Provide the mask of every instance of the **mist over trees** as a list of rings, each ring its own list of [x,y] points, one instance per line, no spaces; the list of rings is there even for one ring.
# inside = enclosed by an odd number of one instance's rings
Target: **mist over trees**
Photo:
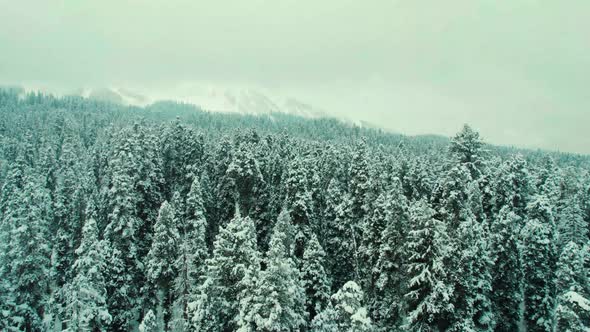
[[[249,116],[207,112],[186,104],[161,102],[140,109],[73,97],[57,97],[0,88],[0,331],[545,331],[587,331],[590,327],[590,158],[586,156],[488,146],[467,124],[450,140],[435,136],[409,137],[351,125],[332,119],[307,119],[279,113],[268,116]]]

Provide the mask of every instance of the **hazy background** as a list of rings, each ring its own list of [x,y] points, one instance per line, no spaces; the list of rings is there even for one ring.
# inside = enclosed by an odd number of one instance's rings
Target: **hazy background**
[[[128,86],[146,91],[169,90],[180,83],[194,81],[258,87],[294,96],[335,114],[368,121],[402,133],[413,134],[429,133],[451,135],[467,122],[478,128],[488,142],[575,152],[590,153],[590,1],[477,0],[323,1],[310,0],[176,1],[14,1],[0,0],[0,82],[31,84],[63,89],[91,86]]]

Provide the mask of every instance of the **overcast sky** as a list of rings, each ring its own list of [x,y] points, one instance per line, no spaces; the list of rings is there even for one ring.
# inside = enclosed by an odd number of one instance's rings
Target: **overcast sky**
[[[290,95],[335,114],[366,120],[402,133],[451,135],[467,122],[480,131],[486,140],[493,143],[590,153],[590,0],[449,0],[349,1],[287,0],[113,1],[60,1],[0,0],[0,80],[4,83],[30,83],[62,88],[109,85],[168,89],[180,82],[195,81],[261,87]]]

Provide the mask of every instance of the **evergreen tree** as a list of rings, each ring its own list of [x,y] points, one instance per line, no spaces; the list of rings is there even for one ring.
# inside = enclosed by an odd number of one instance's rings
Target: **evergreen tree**
[[[480,137],[479,133],[466,124],[458,134],[451,139],[449,150],[459,163],[465,166],[469,171],[472,178],[478,180],[482,175],[485,164],[483,159],[483,155],[485,152],[483,148],[484,144]]]
[[[454,304],[454,312],[451,322],[450,330],[459,331],[492,331],[495,324],[495,316],[490,298],[492,291],[492,279],[491,272],[493,261],[488,241],[487,220],[478,220],[473,211],[482,211],[481,195],[476,184],[472,183],[468,191],[468,196],[471,201],[471,207],[464,210],[457,232],[456,247],[457,255],[453,262],[455,287]]]
[[[222,228],[216,238],[212,258],[206,260],[207,268],[204,281],[200,289],[200,293],[195,301],[190,304],[193,315],[192,321],[195,329],[200,330],[215,330],[228,331],[237,329],[239,318],[239,302],[247,296],[252,296],[256,277],[260,268],[260,259],[256,244],[256,235],[253,221],[248,217],[243,218],[238,215],[229,222],[227,227]]]
[[[303,261],[301,270],[302,272],[301,278],[305,289],[306,299],[306,306],[309,319],[313,320],[318,313],[325,309],[330,299],[330,281],[324,266],[326,255],[315,235],[314,234],[308,242],[303,257]]]
[[[570,242],[574,242],[579,246],[583,246],[588,240],[588,236],[589,232],[587,223],[584,219],[583,211],[581,205],[580,199],[576,196],[563,200],[562,207],[560,212],[556,219],[557,235],[557,244],[561,249]]]
[[[155,293],[157,302],[157,310],[156,312],[157,316],[162,316],[163,324],[169,321],[170,317],[170,308],[172,301],[171,296],[173,293],[171,292],[172,284],[176,276],[177,272],[174,264],[177,258],[178,254],[179,237],[175,213],[172,206],[166,201],[162,205],[155,226],[152,245],[147,257],[146,267],[147,279]]]
[[[174,297],[175,301],[173,307],[171,326],[172,331],[187,331],[189,327],[190,323],[188,312],[188,304],[195,299],[198,291],[198,286],[205,269],[205,261],[207,257],[207,249],[205,235],[205,228],[207,224],[203,203],[200,182],[198,178],[194,178],[192,185],[186,200],[186,212],[183,219],[179,219],[180,243],[180,247],[178,250],[178,256],[175,262],[175,268],[178,273],[173,286]]]
[[[78,257],[74,263],[73,268],[75,275],[71,283],[66,286],[65,302],[66,320],[66,331],[94,331],[104,329],[110,324],[112,318],[108,311],[106,304],[106,288],[103,273],[105,272],[107,263],[105,259],[103,247],[104,243],[98,240],[98,230],[94,219],[89,219],[84,223],[81,245],[77,248],[76,253]]]
[[[341,331],[339,327],[338,320],[338,314],[331,303],[330,301],[327,306],[312,320],[311,325],[310,331],[315,332],[337,332]]]
[[[161,327],[159,326],[158,325],[157,321],[156,316],[152,310],[150,309],[146,314],[143,319],[139,326],[139,331],[142,332],[156,332],[161,331]]]
[[[557,298],[557,308],[555,314],[556,330],[561,331],[588,331],[590,327],[590,274],[584,265],[586,260],[588,260],[587,253],[574,242],[569,242],[564,248],[557,264],[556,276]]]
[[[21,330],[30,331],[41,330],[43,314],[46,303],[48,284],[47,276],[49,272],[51,251],[48,226],[52,217],[51,200],[45,188],[41,186],[36,178],[26,176],[24,189],[12,198],[16,200],[12,208],[5,214],[3,222],[9,224],[9,240],[8,251],[5,255],[3,263],[3,277],[8,286],[5,306],[8,312],[2,314],[8,318],[3,327],[8,330]]]
[[[554,276],[555,264],[554,221],[549,200],[544,196],[538,196],[528,205],[528,219],[522,231],[522,256],[524,275],[524,298],[525,308],[524,317],[528,331],[551,331],[553,326],[553,317],[555,294]]]
[[[337,293],[332,296],[333,305],[330,305],[316,317],[312,323],[312,331],[339,331],[354,332],[375,331],[372,323],[362,302],[364,296],[360,287],[355,282],[351,281],[345,284]]]
[[[312,198],[312,194],[309,188],[309,175],[304,163],[301,159],[297,158],[291,162],[285,181],[286,193],[286,203],[292,223],[295,227],[295,244],[294,253],[297,260],[301,259],[307,242],[314,228],[314,215]]]
[[[376,202],[374,210],[375,214],[372,218],[383,218],[385,228],[381,231],[374,232],[375,242],[379,244],[378,248],[367,243],[366,247],[374,247],[376,251],[371,264],[366,267],[371,273],[371,282],[367,285],[370,302],[371,315],[376,324],[380,326],[399,326],[401,322],[403,297],[403,282],[406,277],[404,271],[404,245],[410,225],[409,220],[409,205],[401,190],[399,183],[395,183],[385,196],[385,201],[381,204]],[[375,238],[380,236],[379,240]]]
[[[522,288],[523,286],[523,275],[518,236],[518,231],[521,227],[522,219],[514,212],[510,206],[505,206],[499,213],[498,220],[491,225],[491,241],[493,256],[495,262],[494,267],[492,293],[490,297],[493,303],[497,317],[496,331],[516,331],[522,319],[520,307],[523,300]]]
[[[288,236],[293,233],[289,219],[281,218],[275,225],[264,264],[266,268],[261,271],[256,283],[254,295],[242,298],[240,314],[239,331],[288,331],[297,330],[305,326],[306,321],[305,304],[305,290],[301,282],[299,272],[290,256],[291,248],[285,244],[290,240]]]
[[[405,264],[407,275],[407,289],[405,293],[407,317],[406,329],[413,331],[427,331],[446,328],[447,323],[446,319],[453,309],[454,286],[450,282],[448,272],[448,265],[449,255],[455,250],[450,245],[450,241],[445,224],[435,218],[435,211],[422,200],[410,206],[411,227],[408,235]]]

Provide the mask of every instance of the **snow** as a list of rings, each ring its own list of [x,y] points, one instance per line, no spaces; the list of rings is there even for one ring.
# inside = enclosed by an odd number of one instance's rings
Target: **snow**
[[[590,312],[590,300],[589,300],[585,298],[580,294],[574,291],[568,291],[564,296],[566,300],[570,302],[570,303],[574,303],[584,310]]]

